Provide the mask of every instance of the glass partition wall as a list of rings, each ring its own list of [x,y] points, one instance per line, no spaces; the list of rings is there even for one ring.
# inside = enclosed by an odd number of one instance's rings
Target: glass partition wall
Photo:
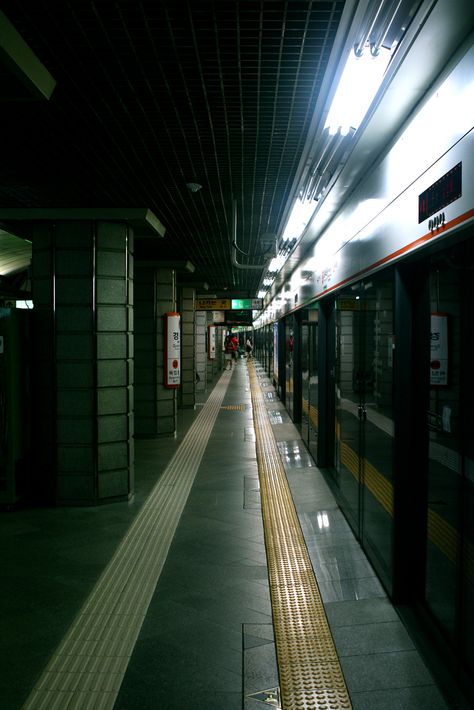
[[[371,558],[377,563],[378,571],[389,584],[392,571],[393,495],[393,452],[394,430],[392,394],[393,386],[393,277],[389,276],[382,280],[361,282],[340,293],[336,301],[335,404],[335,475],[345,512],[363,545],[371,550]]]

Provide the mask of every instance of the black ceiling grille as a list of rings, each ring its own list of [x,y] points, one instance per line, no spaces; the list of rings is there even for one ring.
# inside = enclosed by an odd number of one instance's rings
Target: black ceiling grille
[[[257,271],[237,269],[231,264],[233,200],[237,206],[237,240],[240,263],[258,263],[262,237],[279,232],[345,2],[246,0],[237,1],[110,0],[52,3],[42,0],[5,0],[2,10],[58,82],[50,102],[3,102],[2,111],[10,139],[0,169],[0,205],[5,206],[142,206],[154,211],[167,230],[157,249],[167,256],[186,257],[196,265],[195,278],[204,278],[215,290],[226,288],[254,295],[261,274]],[[203,187],[194,193],[185,186],[192,181]]]

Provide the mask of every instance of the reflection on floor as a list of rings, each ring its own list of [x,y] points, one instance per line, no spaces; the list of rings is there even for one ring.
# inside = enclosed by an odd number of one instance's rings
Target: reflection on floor
[[[110,696],[111,706],[119,710],[255,710],[267,706],[278,707],[278,681],[254,439],[246,361],[242,359],[228,376],[229,382],[191,490],[179,518],[169,553],[152,596],[118,693]],[[0,649],[3,661],[0,672],[0,707],[11,710],[22,707],[50,658],[132,524],[139,515],[203,406],[180,412],[179,438],[136,441],[136,494],[131,502],[84,509],[27,509],[0,515],[2,549],[1,622]],[[270,421],[273,427],[354,709],[446,710],[448,706],[338,508],[325,480],[307,453],[273,387],[256,362]],[[70,703],[72,692],[59,699],[59,710],[86,707]]]

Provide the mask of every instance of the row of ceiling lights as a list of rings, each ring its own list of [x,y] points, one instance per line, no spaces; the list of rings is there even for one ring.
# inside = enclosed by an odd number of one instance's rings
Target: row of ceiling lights
[[[341,163],[352,139],[367,113],[380,87],[391,59],[406,28],[404,21],[406,13],[413,14],[415,3],[405,3],[401,0],[383,0],[377,4],[369,3],[357,40],[349,51],[330,105],[325,124],[313,159],[308,169],[287,222],[278,253],[270,262],[263,276],[257,297],[264,298],[309,224],[320,201],[324,196],[330,182]]]

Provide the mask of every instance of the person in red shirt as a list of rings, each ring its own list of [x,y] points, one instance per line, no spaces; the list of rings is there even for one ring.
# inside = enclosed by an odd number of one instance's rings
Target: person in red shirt
[[[224,348],[225,364],[225,369],[231,370],[233,365],[233,361],[237,356],[238,340],[236,336],[230,333],[226,336]]]

